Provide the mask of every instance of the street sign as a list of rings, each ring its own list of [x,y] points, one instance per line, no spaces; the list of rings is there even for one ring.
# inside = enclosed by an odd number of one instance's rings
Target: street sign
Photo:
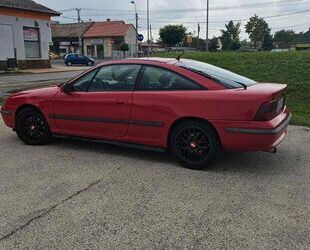
[[[138,34],[137,36],[137,40],[141,42],[144,40],[144,36],[142,34]]]

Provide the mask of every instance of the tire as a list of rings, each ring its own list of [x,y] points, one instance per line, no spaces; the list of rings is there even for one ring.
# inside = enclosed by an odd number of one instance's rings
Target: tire
[[[95,64],[93,62],[89,61],[87,64],[87,66],[93,66]]]
[[[48,124],[46,120],[41,112],[33,108],[26,108],[21,111],[17,114],[16,121],[16,131],[18,136],[25,144],[30,145],[43,145],[47,144],[51,141],[52,135],[49,128]]]
[[[72,63],[71,62],[67,62],[66,65],[68,66],[72,66]]]
[[[214,161],[219,151],[220,147],[220,142],[216,132],[208,123],[200,121],[192,120],[188,120],[177,125],[173,130],[170,137],[170,149],[175,159],[187,168],[197,170],[201,170],[205,168]]]

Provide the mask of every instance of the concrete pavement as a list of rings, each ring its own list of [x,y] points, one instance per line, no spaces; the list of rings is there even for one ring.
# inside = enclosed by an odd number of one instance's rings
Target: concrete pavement
[[[28,248],[33,249],[119,249],[190,248],[289,249],[306,249],[310,244],[310,129],[302,127],[289,126],[289,135],[276,154],[262,153],[223,153],[208,171],[193,171],[182,168],[172,160],[168,154],[147,152],[96,143],[59,139],[49,146],[37,147],[23,145],[13,132],[0,123],[0,249]]]

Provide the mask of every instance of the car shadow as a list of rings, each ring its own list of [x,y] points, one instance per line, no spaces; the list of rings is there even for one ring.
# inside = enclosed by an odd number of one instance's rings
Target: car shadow
[[[274,174],[283,173],[285,161],[282,156],[283,154],[287,154],[287,152],[282,152],[278,154],[273,154],[265,152],[234,152],[222,151],[218,156],[214,162],[202,172],[226,173],[245,172],[255,174]],[[143,160],[162,163],[171,166],[179,168],[183,168],[183,166],[177,163],[170,154],[169,152],[159,152],[130,148],[101,142],[80,140],[71,138],[55,138],[53,144],[58,146],[65,147],[75,150],[79,150],[100,153],[105,153],[117,156],[122,156],[139,160]]]

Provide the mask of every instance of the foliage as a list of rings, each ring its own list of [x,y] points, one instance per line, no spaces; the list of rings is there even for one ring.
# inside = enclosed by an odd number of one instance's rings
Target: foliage
[[[266,51],[274,49],[273,48],[273,38],[270,33],[269,33],[265,35],[262,46],[262,49]]]
[[[298,37],[298,35],[292,30],[281,30],[276,32],[275,31],[274,40],[275,42],[282,43],[289,43],[294,42],[292,41]]]
[[[265,82],[284,83],[288,85],[287,98],[288,107],[293,111],[293,119],[292,123],[298,125],[305,125],[310,126],[310,94],[309,71],[305,70],[310,68],[310,51],[291,51],[289,52],[280,52],[276,53],[266,52],[252,52],[228,52],[214,53],[192,52],[186,52],[182,57],[201,61],[213,64],[253,79],[260,82]],[[156,56],[175,58],[177,53],[171,52],[169,53],[160,53]]]
[[[220,38],[214,37],[209,41],[209,51],[214,52],[216,52],[218,49],[218,39]]]
[[[249,21],[245,27],[246,29],[246,33],[248,33],[251,40],[254,44],[255,48],[259,47],[257,46],[259,45],[263,45],[264,41],[264,40],[269,33],[270,35],[270,31],[271,31],[267,22],[262,18],[260,18],[256,15],[252,16]]]
[[[241,46],[240,41],[240,35],[241,31],[240,29],[241,23],[239,22],[235,24],[233,23],[235,22],[231,21],[227,24],[225,24],[225,26],[226,30],[221,30],[222,34],[222,38],[223,48],[225,50],[238,50],[240,47]]]
[[[124,43],[119,46],[119,50],[124,52],[129,51],[129,45],[125,43]]]
[[[159,34],[162,42],[166,45],[170,46],[174,46],[179,43],[183,41],[183,40],[186,36],[186,33],[187,29],[182,25],[167,25],[160,29]]]

